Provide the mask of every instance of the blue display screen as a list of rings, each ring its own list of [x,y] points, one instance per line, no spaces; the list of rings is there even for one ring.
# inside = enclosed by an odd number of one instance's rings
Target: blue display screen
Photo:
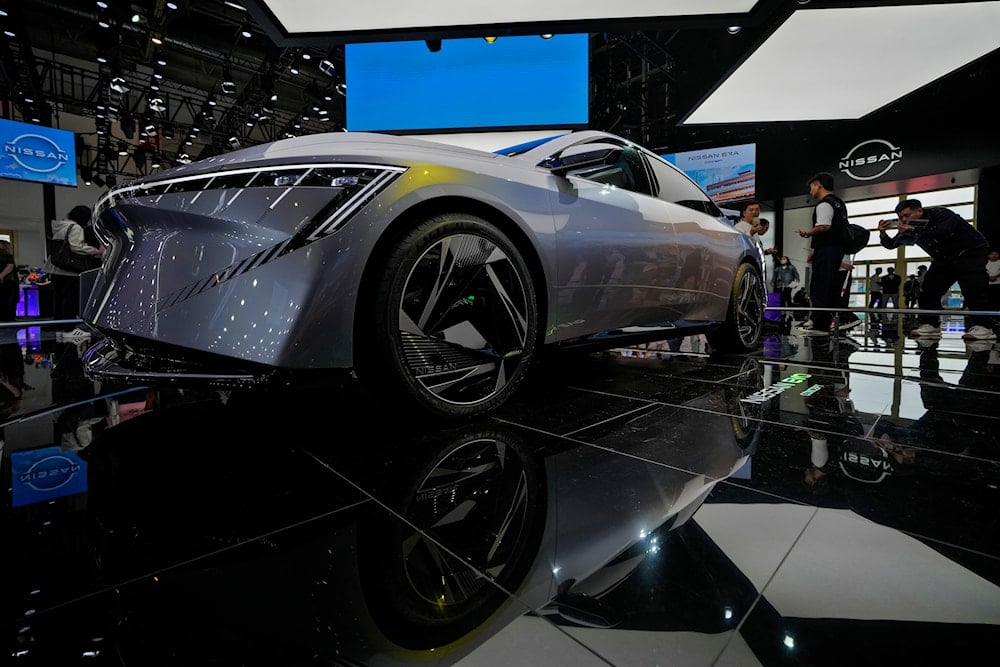
[[[345,45],[346,117],[348,131],[423,131],[473,129],[536,129],[552,127],[569,128],[586,126],[589,118],[588,34],[572,34],[543,39],[538,36],[501,37],[491,44],[480,38],[442,40],[440,50],[432,53],[424,41],[411,41],[351,44]]]
[[[36,125],[0,119],[0,177],[75,187],[77,183],[75,136],[73,132]]]

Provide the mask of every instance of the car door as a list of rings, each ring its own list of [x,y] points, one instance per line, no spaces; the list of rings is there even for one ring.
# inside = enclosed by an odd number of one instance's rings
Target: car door
[[[548,332],[550,341],[596,334],[638,326],[653,326],[672,319],[676,312],[671,309],[667,293],[679,274],[680,264],[669,204],[654,196],[647,166],[641,152],[635,146],[623,145],[613,158],[597,166],[591,165],[567,173],[553,199],[558,254],[556,287],[557,303],[551,305]]]
[[[680,269],[677,280],[672,286],[671,302],[684,318],[695,321],[724,319],[736,268],[744,252],[740,232],[724,219],[724,214],[703,190],[681,170],[652,153],[644,152],[651,176],[653,192],[661,200],[667,203],[676,243]]]

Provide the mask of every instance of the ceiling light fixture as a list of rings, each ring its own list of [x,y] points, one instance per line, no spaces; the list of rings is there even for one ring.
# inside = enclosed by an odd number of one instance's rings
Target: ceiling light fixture
[[[553,34],[541,34],[540,37],[545,40],[548,40],[552,38],[553,36]]]
[[[221,89],[224,94],[229,95],[234,95],[236,92],[236,84],[232,76],[229,66],[227,65],[224,69],[223,78],[221,84]]]
[[[327,76],[332,77],[336,75],[336,69],[334,63],[329,59],[324,59],[319,63],[318,67],[321,72]]]
[[[122,94],[128,92],[130,88],[125,80],[122,76],[116,76],[111,79],[109,86],[112,91]]]
[[[742,27],[737,25],[734,25],[727,27],[727,32],[731,35],[735,35],[741,32]]]
[[[487,42],[487,43],[492,44],[496,42],[497,38],[496,36],[486,36],[482,38]]]
[[[833,121],[838,122],[860,119],[997,50],[996,26],[1000,23],[1000,2],[991,2],[887,5],[863,3],[856,7],[821,7],[798,9],[772,33],[691,112],[679,122],[681,126],[708,124]],[[839,91],[833,96],[804,95],[802,81],[809,77],[812,53],[837,52],[836,75],[824,79],[829,89]],[[907,34],[908,44],[939,40],[940,49],[884,49],[884,39],[887,34]],[[769,87],[767,105],[745,105],[764,78],[777,84]],[[962,35],[961,39],[940,41],[940,35]]]
[[[156,112],[162,112],[166,110],[167,106],[163,98],[158,95],[150,95],[147,100],[147,106],[149,110]]]

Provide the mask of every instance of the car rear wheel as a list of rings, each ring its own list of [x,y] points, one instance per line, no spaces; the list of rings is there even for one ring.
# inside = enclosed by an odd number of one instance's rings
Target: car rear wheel
[[[391,388],[408,403],[443,418],[468,418],[491,412],[505,402],[524,378],[538,339],[538,309],[535,291],[527,265],[513,242],[496,226],[474,215],[446,214],[428,219],[397,239],[384,264],[374,296],[374,338],[370,349],[372,377],[382,388]]]
[[[723,351],[745,352],[754,349],[760,342],[764,324],[763,316],[766,303],[766,293],[759,272],[750,263],[742,263],[735,271],[726,320],[719,328],[707,335],[708,342],[716,349]]]

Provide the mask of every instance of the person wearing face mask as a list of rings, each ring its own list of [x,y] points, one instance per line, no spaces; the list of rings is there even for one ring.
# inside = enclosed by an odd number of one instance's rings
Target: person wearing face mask
[[[792,289],[797,285],[800,280],[799,272],[786,255],[783,255],[776,259],[776,264],[772,283],[773,291],[781,294],[781,307],[789,307],[793,305],[791,295]],[[789,313],[787,317],[791,318],[793,314]]]

